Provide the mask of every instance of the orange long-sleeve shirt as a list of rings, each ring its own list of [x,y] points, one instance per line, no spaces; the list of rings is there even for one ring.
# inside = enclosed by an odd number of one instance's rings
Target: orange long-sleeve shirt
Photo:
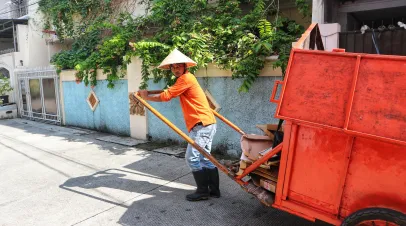
[[[166,90],[160,94],[160,99],[163,101],[168,101],[175,97],[180,96],[180,102],[184,117],[187,129],[190,132],[195,124],[202,121],[203,126],[212,124],[216,122],[214,115],[211,110],[210,106],[203,91],[194,75],[190,73],[186,73],[179,77],[173,86]]]

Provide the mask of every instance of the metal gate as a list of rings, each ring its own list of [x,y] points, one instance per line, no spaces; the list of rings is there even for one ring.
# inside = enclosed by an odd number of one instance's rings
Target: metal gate
[[[368,29],[363,35],[360,31],[340,32],[339,37],[339,47],[344,49],[348,52],[364,53],[375,54],[377,53],[376,48],[377,47],[381,54],[388,55],[397,55],[406,56],[406,30],[402,28],[395,28],[391,30],[387,30],[380,32],[375,29],[376,43],[375,47],[372,37],[372,32]]]
[[[19,104],[18,102],[20,116],[27,119],[53,123],[57,124],[61,124],[61,117],[59,93],[58,76],[54,68],[48,68],[46,69],[32,69],[16,70],[14,71],[18,82],[18,86]]]

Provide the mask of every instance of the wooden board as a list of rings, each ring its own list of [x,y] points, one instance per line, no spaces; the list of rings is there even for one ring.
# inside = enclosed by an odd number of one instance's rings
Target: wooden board
[[[274,193],[275,193],[276,189],[276,182],[270,180],[260,179],[260,183],[259,183],[261,187],[265,189]]]
[[[270,180],[273,181],[277,182],[277,178],[267,174],[261,172],[257,170],[252,171],[254,172],[250,172],[252,173],[265,178]]]

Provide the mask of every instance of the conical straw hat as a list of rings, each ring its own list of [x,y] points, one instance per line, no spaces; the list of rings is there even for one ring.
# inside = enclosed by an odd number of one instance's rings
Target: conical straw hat
[[[174,49],[161,63],[158,67],[158,68],[166,70],[170,70],[170,65],[173,64],[181,63],[185,63],[187,68],[192,67],[197,65],[197,63],[176,49]]]

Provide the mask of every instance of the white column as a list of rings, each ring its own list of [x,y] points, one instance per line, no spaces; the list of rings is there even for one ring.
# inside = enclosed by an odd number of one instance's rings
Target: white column
[[[131,93],[137,91],[138,91],[140,85],[142,80],[141,67],[142,62],[139,58],[135,57],[133,57],[131,61],[132,61],[127,67],[128,88],[128,92]],[[130,115],[130,131],[131,137],[138,139],[146,140],[147,138],[148,128],[147,119],[147,115],[143,116],[137,115]]]
[[[324,23],[324,0],[312,0],[312,23],[317,23],[321,24]]]

